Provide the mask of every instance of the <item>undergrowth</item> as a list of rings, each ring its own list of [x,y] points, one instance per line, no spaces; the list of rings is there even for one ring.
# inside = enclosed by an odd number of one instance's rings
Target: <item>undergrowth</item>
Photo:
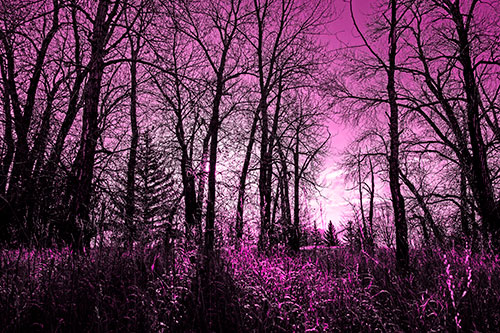
[[[471,254],[468,250],[430,251],[412,251],[411,269],[406,278],[395,274],[393,255],[389,250],[355,253],[345,249],[310,251],[292,255],[279,251],[271,255],[261,255],[250,249],[222,252],[208,262],[194,253],[176,249],[168,252],[161,248],[129,251],[109,248],[90,250],[80,255],[67,250],[3,250],[0,257],[0,323],[2,332],[107,332],[111,331],[134,332],[320,332],[468,331],[491,332],[500,328],[500,262],[498,255]]]

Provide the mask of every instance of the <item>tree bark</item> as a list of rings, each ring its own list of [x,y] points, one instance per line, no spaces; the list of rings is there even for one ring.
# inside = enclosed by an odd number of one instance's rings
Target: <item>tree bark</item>
[[[83,91],[83,117],[82,132],[78,152],[72,168],[71,174],[68,180],[67,196],[68,200],[68,212],[66,224],[61,227],[61,235],[63,240],[74,248],[80,250],[90,242],[89,222],[90,203],[92,195],[92,184],[95,158],[96,146],[100,135],[98,125],[98,110],[104,66],[105,47],[112,18],[116,15],[120,1],[116,1],[112,11],[107,15],[110,0],[99,0],[93,30],[91,45],[91,53],[88,78]]]
[[[270,218],[271,208],[271,189],[268,185],[267,179],[269,178],[268,174],[271,172],[272,164],[272,159],[268,152],[269,148],[269,129],[268,106],[265,97],[261,97],[257,111],[257,112],[261,114],[261,145],[260,150],[259,185],[260,213],[260,230],[258,243],[258,247],[260,251],[266,250],[268,246],[268,233]]]
[[[29,169],[28,162],[30,151],[28,143],[28,136],[31,125],[35,102],[36,95],[43,67],[48,49],[55,35],[59,28],[59,14],[60,6],[59,1],[55,0],[53,2],[54,9],[51,28],[43,40],[39,52],[38,50],[32,75],[27,92],[26,103],[23,110],[23,114],[16,116],[16,135],[17,137],[13,167],[11,173],[11,186],[9,186],[8,197],[12,198],[12,204],[17,205],[16,201],[20,200],[25,193],[24,188],[30,180],[31,169]],[[12,82],[12,87],[14,87],[14,77],[9,77]]]
[[[9,201],[5,197],[5,196],[9,179],[9,172],[13,158],[15,149],[15,144],[12,131],[12,122],[11,107],[9,93],[9,88],[6,81],[6,74],[3,62],[0,60],[1,71],[3,84],[3,94],[2,98],[3,102],[3,108],[5,119],[4,131],[5,153],[2,160],[0,172],[1,172],[0,179],[0,243],[10,240],[9,225],[11,221],[9,217],[11,214]]]
[[[375,179],[374,170],[371,158],[369,157],[370,172],[371,180],[370,192],[369,207],[369,213],[368,220],[370,229],[369,242],[369,246],[373,246],[374,242],[373,225],[374,209],[375,187]]]
[[[400,144],[399,137],[399,112],[397,102],[397,95],[395,87],[396,56],[397,52],[397,37],[396,33],[397,15],[397,0],[391,0],[390,4],[391,10],[390,30],[389,39],[389,65],[387,69],[387,73],[388,79],[387,86],[390,108],[389,124],[390,142],[389,169],[390,186],[393,208],[396,233],[396,267],[399,273],[406,274],[409,266],[409,259],[408,236],[406,216],[404,199],[402,195],[399,180],[400,169],[399,160],[399,148]]]
[[[464,87],[466,96],[467,114],[467,123],[472,153],[472,171],[474,174],[473,181],[476,188],[475,197],[482,220],[485,239],[490,233],[492,245],[496,251],[500,251],[500,211],[498,206],[495,202],[495,197],[490,173],[488,164],[487,151],[483,138],[480,120],[481,116],[480,114],[481,98],[476,79],[470,53],[469,28],[469,23],[464,21],[464,16],[460,10],[460,5],[458,0],[453,3],[447,0],[446,4],[454,22],[458,37],[456,41],[459,50],[459,54],[458,58],[462,66]],[[473,2],[473,6],[478,2]],[[469,12],[473,12],[473,7]]]
[[[7,82],[7,74],[5,70],[3,61],[0,61],[1,70],[3,86],[3,94],[2,98],[3,104],[3,108],[5,120],[4,131],[5,153],[3,159],[2,158],[0,181],[0,193],[4,198],[7,187],[8,181],[8,175],[11,164],[13,159],[15,148],[15,144],[12,131],[13,131],[12,124],[11,106],[9,92],[9,88]],[[2,224],[7,221],[1,221]]]
[[[247,177],[252,154],[256,131],[259,118],[259,113],[255,112],[250,132],[250,137],[246,149],[245,157],[239,183],[237,204],[236,219],[235,227],[236,243],[237,249],[240,246],[243,235],[243,223],[244,205],[245,197],[246,179]]]
[[[211,121],[209,126],[210,136],[210,148],[208,186],[208,193],[206,217],[205,236],[205,250],[208,255],[212,253],[214,248],[215,235],[214,231],[215,221],[216,180],[217,153],[218,145],[218,133],[220,125],[219,114],[220,105],[222,98],[224,86],[223,76],[225,64],[225,60],[224,57],[219,70],[217,81],[216,93],[214,98]]]
[[[187,246],[192,246],[192,241],[194,240],[193,231],[194,227],[198,225],[200,222],[197,218],[199,209],[198,204],[196,193],[196,187],[195,182],[194,171],[192,165],[192,161],[187,152],[187,146],[186,149],[182,149],[181,162],[181,173],[183,185],[184,193],[184,199],[186,226],[186,231],[185,229],[186,237],[186,241],[189,245]]]
[[[358,192],[360,204],[360,209],[362,222],[361,239],[362,243],[362,247],[365,248],[366,243],[367,239],[367,226],[366,219],[363,202],[363,183],[361,175],[361,156],[360,152],[358,152],[357,158],[357,162],[358,184]]]
[[[295,252],[298,252],[300,248],[300,182],[301,174],[300,176],[299,155],[299,134],[300,124],[297,124],[293,154],[294,178],[294,207],[293,211],[294,217],[292,231],[290,246],[291,250]],[[299,123],[301,120],[299,118]]]
[[[51,125],[52,109],[54,100],[62,80],[54,84],[54,85],[48,94],[45,109],[42,116],[42,122],[33,144],[30,154],[26,163],[26,172],[31,181],[25,183],[25,192],[23,204],[18,207],[20,211],[19,216],[24,213],[23,219],[26,221],[26,232],[24,233],[28,244],[36,240],[38,243],[38,232],[35,230],[37,222],[41,217],[36,214],[41,206],[38,198],[45,195],[45,188],[40,187],[40,170],[43,163],[43,158],[45,153]]]
[[[276,185],[276,191],[274,196],[273,197],[272,209],[270,225],[269,238],[269,243],[271,248],[276,245],[280,243],[280,238],[279,240],[280,235],[279,232],[280,230],[276,224],[276,220],[278,209],[278,205],[282,190],[281,185],[281,180],[278,180],[277,184]]]
[[[273,152],[278,129],[281,109],[281,102],[283,87],[280,76],[276,100],[276,106],[271,130],[269,132],[269,120],[267,96],[267,87],[261,94],[261,101],[259,104],[262,116],[261,156],[259,182],[260,205],[261,211],[261,228],[259,236],[259,250],[267,250],[269,245],[270,220],[271,214],[272,187],[273,165]]]
[[[467,189],[467,179],[465,166],[461,165],[460,168],[460,215],[461,225],[462,231],[466,239],[470,239],[471,234],[470,225],[470,213],[468,196]]]
[[[136,208],[135,197],[135,179],[136,175],[137,153],[139,134],[137,122],[137,61],[139,50],[139,40],[137,40],[137,45],[134,45],[132,36],[130,38],[131,56],[130,71],[131,79],[130,102],[130,115],[131,137],[129,157],[127,165],[127,180],[126,187],[125,210],[125,223],[129,232],[128,239],[130,248],[131,247],[136,236],[135,215]]]
[[[7,69],[4,76],[6,92],[9,96],[10,102],[14,112],[14,125],[16,137],[12,167],[10,173],[8,189],[6,191],[6,198],[7,204],[1,206],[0,210],[0,214],[9,223],[17,223],[16,230],[21,231],[18,235],[21,241],[26,242],[30,237],[32,231],[31,221],[27,221],[27,231],[24,225],[26,218],[26,206],[28,203],[28,194],[31,187],[31,170],[28,162],[30,154],[28,139],[36,100],[36,96],[47,52],[52,41],[56,33],[59,29],[59,18],[60,4],[58,0],[53,0],[52,22],[49,31],[43,38],[40,47],[37,51],[32,73],[26,93],[26,100],[23,108],[22,108],[16,85],[15,56],[12,43],[4,32],[0,30],[0,38],[5,50],[5,57],[7,61]]]
[[[281,211],[283,223],[284,227],[285,225],[286,240],[290,245],[292,241],[292,236],[293,228],[291,216],[292,216],[291,211],[290,199],[289,190],[289,174],[286,157],[283,151],[280,140],[277,140],[277,147],[280,158],[281,168],[281,178],[279,183],[281,190]]]
[[[444,241],[441,230],[437,226],[429,209],[424,199],[413,184],[404,173],[400,169],[400,175],[403,182],[412,193],[415,197],[419,206],[422,210],[424,214],[423,227],[425,226],[425,223],[429,224],[439,245],[443,245]]]

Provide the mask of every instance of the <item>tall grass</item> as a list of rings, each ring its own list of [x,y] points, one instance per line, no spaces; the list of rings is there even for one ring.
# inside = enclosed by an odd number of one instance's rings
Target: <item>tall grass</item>
[[[166,323],[175,323],[181,321],[184,312],[183,305],[179,300],[184,290],[189,287],[190,266],[185,254],[181,253],[175,258],[149,251],[126,251],[114,249],[93,250],[84,254],[75,254],[68,250],[56,251],[28,251],[23,249],[16,251],[4,251],[1,257],[0,300],[0,326],[7,331],[26,332],[31,331],[64,332],[69,331],[78,332],[85,331],[100,332],[121,330],[125,332],[157,330],[169,328]],[[170,261],[175,260],[175,265]]]
[[[0,325],[2,331],[13,332],[45,331],[50,332],[105,332],[112,331],[135,332],[191,332],[202,331],[225,332],[282,332],[415,331],[468,331],[495,332],[500,326],[500,262],[499,256],[471,253],[467,250],[431,251],[413,251],[411,261],[412,270],[406,278],[395,275],[393,253],[387,250],[376,250],[372,253],[354,253],[346,249],[319,252],[311,251],[292,256],[282,250],[266,256],[249,249],[220,253],[208,266],[194,253],[185,252],[178,248],[167,252],[162,248],[128,251],[110,248],[92,250],[82,254],[75,254],[68,250],[30,250],[2,251],[0,257]]]
[[[469,331],[492,332],[498,331],[500,326],[500,261],[498,256],[473,254],[468,251],[413,251],[412,256],[412,270],[406,278],[395,274],[393,255],[389,250],[377,250],[374,254],[362,253],[353,253],[347,250],[337,250],[332,252],[310,253],[297,256],[288,256],[281,253],[270,257],[264,257],[243,251],[240,255],[233,255],[231,261],[236,280],[244,291],[244,299],[240,300],[248,310],[247,319],[249,327],[259,330],[306,331],[398,331],[412,332],[437,331]]]

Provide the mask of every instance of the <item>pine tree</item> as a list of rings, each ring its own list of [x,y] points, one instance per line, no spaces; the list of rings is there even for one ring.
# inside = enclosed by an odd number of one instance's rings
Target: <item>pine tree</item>
[[[324,238],[324,242],[326,246],[337,246],[339,245],[339,241],[337,236],[335,228],[332,222],[330,221],[329,220],[328,228],[325,233]]]
[[[119,193],[114,204],[115,213],[124,223],[124,239],[130,239],[144,243],[152,241],[171,237],[173,231],[172,220],[172,212],[174,204],[173,185],[172,177],[173,172],[168,170],[164,156],[159,146],[154,140],[152,129],[148,129],[140,135],[140,140],[137,152],[137,158],[135,188],[135,203],[134,216],[127,222],[125,216],[125,197],[126,179],[119,179]]]
[[[355,223],[353,220],[349,219],[344,226],[344,231],[345,229],[343,240],[343,242],[353,250],[357,252],[361,249],[361,235],[359,225],[359,223]]]
[[[138,153],[137,174],[137,184],[136,193],[137,197],[136,208],[136,220],[138,235],[139,238],[144,240],[154,236],[154,231],[164,227],[171,230],[173,226],[165,224],[171,224],[170,217],[170,213],[172,209],[172,172],[166,170],[165,160],[164,156],[158,146],[153,140],[152,132],[147,129],[143,135]]]

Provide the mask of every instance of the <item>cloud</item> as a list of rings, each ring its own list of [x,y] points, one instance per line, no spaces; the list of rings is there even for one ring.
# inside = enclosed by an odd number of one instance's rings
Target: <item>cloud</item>
[[[335,165],[330,165],[323,170],[320,175],[319,180],[321,196],[311,202],[310,205],[316,212],[315,218],[319,229],[320,228],[325,229],[330,219],[335,225],[339,225],[344,216],[349,210],[349,205],[346,199],[350,197],[349,191],[347,191],[342,170],[341,170]]]

